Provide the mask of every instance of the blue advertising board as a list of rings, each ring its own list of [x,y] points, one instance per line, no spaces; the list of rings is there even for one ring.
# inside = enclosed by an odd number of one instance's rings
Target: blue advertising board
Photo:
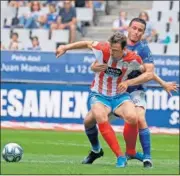
[[[1,121],[10,121],[27,122],[31,121],[54,123],[76,123],[81,124],[83,123],[83,119],[86,115],[88,111],[88,106],[87,104],[89,92],[89,86],[85,85],[65,85],[43,84],[24,84],[6,83],[2,83],[1,88]],[[179,95],[175,92],[172,97],[169,97],[167,93],[163,89],[159,88],[149,88],[146,90],[147,106],[147,121],[149,126],[161,127],[172,128],[179,128]],[[112,122],[115,125],[123,125],[123,120],[118,119]]]
[[[91,52],[69,52],[64,55],[60,58],[56,60],[55,54],[50,52],[41,52],[13,51],[15,52],[9,51],[1,51],[1,81],[11,81],[15,80],[22,81],[28,81],[57,82],[77,83],[79,82],[87,84],[91,83],[94,75],[90,68],[91,63],[95,61],[95,55]],[[156,55],[152,57],[154,57],[155,69],[156,73],[163,79],[167,81],[174,81],[179,83],[179,56],[161,56]],[[153,82],[149,82],[149,85],[156,84]]]

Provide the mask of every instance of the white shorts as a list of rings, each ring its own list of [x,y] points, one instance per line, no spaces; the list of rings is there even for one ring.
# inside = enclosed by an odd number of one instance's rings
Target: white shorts
[[[138,91],[134,91],[130,93],[130,96],[132,100],[135,105],[135,106],[139,107],[143,107],[146,111],[146,105],[145,92],[142,90],[136,90]],[[112,113],[109,114],[109,119],[110,121],[116,119],[120,117],[118,117]]]

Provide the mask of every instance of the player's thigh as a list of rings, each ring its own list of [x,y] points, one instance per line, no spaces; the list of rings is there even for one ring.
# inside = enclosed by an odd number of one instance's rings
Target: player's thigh
[[[125,121],[125,122],[133,124],[137,123],[138,117],[136,111],[135,105],[130,101],[125,101],[124,103],[119,106],[119,107],[115,109],[114,113],[117,115],[122,117]]]
[[[98,123],[99,119],[101,119],[108,120],[103,118],[107,118],[107,116],[111,111],[111,104],[109,100],[104,96],[102,94],[94,93],[96,92],[91,92],[89,95],[88,99],[88,103],[91,108],[92,115],[96,120]]]
[[[100,102],[96,102],[98,103],[93,104],[91,108],[92,114],[95,119],[96,119],[97,123],[101,123],[107,121],[108,121],[108,115],[111,111],[111,109],[105,105]]]
[[[85,128],[89,128],[95,125],[96,123],[95,117],[94,119],[91,109],[87,114],[84,120],[84,124]]]

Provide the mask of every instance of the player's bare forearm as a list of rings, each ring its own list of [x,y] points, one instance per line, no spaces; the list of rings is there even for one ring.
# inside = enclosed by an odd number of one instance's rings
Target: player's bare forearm
[[[66,52],[68,50],[76,49],[80,49],[87,48],[91,49],[91,48],[93,41],[78,41],[80,42],[76,42],[69,44],[65,45]]]
[[[154,76],[154,73],[152,72],[147,72],[147,71],[143,73],[137,77],[129,80],[126,80],[126,83],[129,85],[127,86],[131,86],[143,84],[149,81],[153,80]]]
[[[56,53],[56,58],[60,57],[61,56],[65,53],[66,53],[66,51],[74,49],[80,49],[87,48],[92,49],[92,46],[94,42],[92,41],[78,41],[80,42],[76,42],[69,44],[65,45],[61,45],[57,48]]]
[[[154,75],[153,80],[160,84],[162,87],[164,85],[165,81],[160,78],[155,72]]]

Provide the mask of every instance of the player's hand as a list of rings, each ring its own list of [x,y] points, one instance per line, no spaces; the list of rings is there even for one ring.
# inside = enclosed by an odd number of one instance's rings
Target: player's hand
[[[171,94],[172,91],[178,92],[178,87],[176,83],[174,82],[164,82],[163,87],[170,96],[172,96],[172,92]]]
[[[61,56],[66,52],[66,48],[65,45],[60,45],[56,50],[56,58],[60,57]]]
[[[119,93],[123,93],[127,91],[128,85],[127,81],[125,81],[121,82],[118,86],[118,91]]]
[[[105,71],[108,67],[108,65],[106,64],[99,64],[98,62],[94,62],[91,66],[91,70],[95,72],[100,72]]]

